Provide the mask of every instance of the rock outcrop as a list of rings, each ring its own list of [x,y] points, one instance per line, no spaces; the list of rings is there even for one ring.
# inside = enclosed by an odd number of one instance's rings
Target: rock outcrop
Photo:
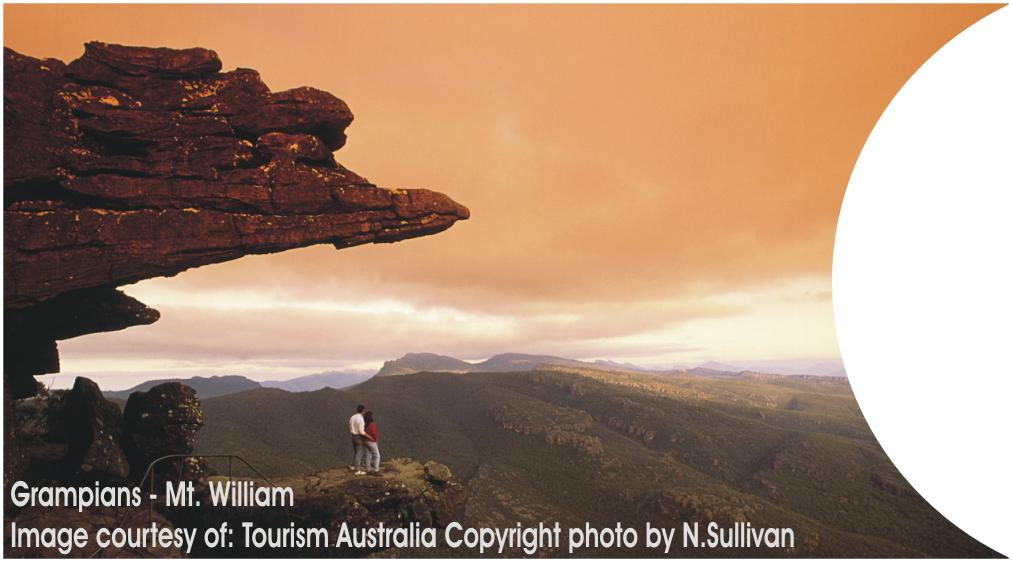
[[[391,242],[438,232],[469,216],[469,210],[444,195],[424,189],[396,190],[380,188],[334,161],[332,153],[346,143],[345,130],[354,117],[345,103],[329,93],[306,87],[272,93],[254,70],[240,69],[221,73],[221,62],[211,50],[126,47],[95,42],[86,44],[84,56],[68,64],[54,59],[41,60],[4,49],[4,237],[5,377],[16,398],[34,394],[32,375],[59,370],[56,340],[154,322],[158,313],[115,289],[121,285],[243,256],[325,243],[341,248],[373,242]]]
[[[126,457],[120,445],[123,431],[123,417],[118,405],[105,399],[96,383],[84,377],[78,377],[72,389],[67,395],[60,414],[62,427],[67,435],[68,451],[64,463],[69,479],[90,483],[94,481],[113,482],[125,480],[130,473]]]
[[[343,524],[358,530],[376,528],[398,529],[416,525],[422,528],[441,528],[462,517],[467,492],[446,466],[430,461],[424,465],[408,457],[383,461],[381,476],[356,476],[344,466],[311,474],[283,478],[274,481],[273,485],[292,488],[295,505],[283,508],[246,508],[191,510],[180,510],[174,522],[181,526],[192,526],[201,529],[220,526],[224,520],[237,527],[239,521],[249,521],[261,528],[285,528],[292,524],[297,528],[327,529],[329,547],[304,549],[273,548],[268,551],[242,548],[237,544],[232,550],[218,549],[194,552],[194,556],[257,557],[268,555],[272,557],[338,557],[361,556],[380,550],[376,548],[334,548],[336,537]]]
[[[897,470],[879,469],[872,472],[870,477],[872,485],[891,494],[898,496],[910,496],[916,493]]]
[[[514,394],[511,402],[503,402],[492,407],[488,412],[494,423],[502,429],[525,435],[540,435],[548,445],[571,447],[586,455],[597,456],[604,453],[603,444],[599,437],[586,434],[593,424],[593,419],[591,415],[581,410],[544,403],[536,404],[530,399]]]
[[[192,453],[198,432],[205,422],[195,390],[180,382],[168,382],[152,387],[148,392],[135,392],[130,396],[124,409],[123,447],[131,468],[131,475],[134,480],[140,480],[151,462],[165,455],[187,455]],[[192,459],[163,463],[159,468],[162,475],[190,478],[198,477],[202,472],[200,464]]]
[[[553,445],[559,445],[573,448],[586,455],[598,456],[604,453],[603,443],[599,437],[584,434],[570,431],[560,430],[546,430],[544,436],[546,443]]]
[[[671,490],[664,490],[648,496],[641,506],[641,510],[645,513],[657,516],[658,520],[687,521],[715,521],[729,526],[735,522],[745,522],[752,521],[756,514],[763,509],[761,505],[736,496],[720,497],[708,494],[686,494]]]
[[[248,521],[263,529],[324,528],[330,535],[328,544],[317,548],[248,549],[237,540],[234,547],[209,548],[199,540],[192,557],[328,556],[332,557],[363,556],[386,546],[335,546],[335,536],[345,522],[351,529],[386,528],[442,528],[463,515],[466,491],[447,466],[432,460],[423,464],[406,457],[383,461],[380,475],[357,476],[345,466],[311,474],[287,477],[268,482],[259,477],[251,481],[258,486],[291,487],[295,503],[268,508],[255,506],[215,505],[210,496],[213,482],[225,483],[230,476],[214,476],[195,456],[178,463],[162,462],[153,477],[159,482],[178,478],[193,483],[197,504],[186,506],[167,506],[163,497],[152,502],[144,494],[141,505],[115,508],[95,507],[79,512],[76,508],[26,507],[6,506],[4,525],[16,524],[19,528],[36,529],[72,526],[88,529],[92,537],[98,528],[149,527],[153,521],[160,528],[194,528],[200,532],[228,521],[234,530]],[[73,389],[59,398],[36,404],[52,411],[39,411],[35,417],[59,419],[60,431],[38,431],[39,442],[33,443],[31,465],[25,476],[30,483],[85,482],[88,478],[110,480],[111,468],[86,459],[108,459],[112,450],[130,460],[120,460],[123,484],[141,485],[146,492],[151,481],[139,481],[151,460],[173,453],[185,455],[192,452],[195,437],[204,420],[194,389],[174,381],[132,394],[122,415],[117,405],[104,399],[96,383],[79,377]],[[181,551],[149,548],[108,549],[99,553],[95,546],[70,551],[69,556],[136,557],[178,557]],[[8,536],[4,553],[11,556],[62,556],[56,549],[12,548]],[[244,479],[245,464],[237,464],[237,481]],[[73,475],[47,468],[71,466]],[[95,467],[82,468],[88,461]]]
[[[179,382],[162,383],[145,392],[133,392],[124,410],[115,402],[106,399],[96,383],[86,378],[77,377],[71,390],[47,391],[33,398],[20,401],[16,407],[18,443],[24,444],[26,479],[36,481],[53,481],[78,485],[91,485],[98,481],[108,485],[138,484],[152,460],[171,454],[187,455],[192,452],[197,434],[205,421],[194,389]],[[190,458],[177,461],[168,460],[159,464],[154,478],[159,486],[166,479],[202,479],[204,466],[198,459]]]
[[[620,431],[628,435],[642,439],[644,443],[649,446],[653,444],[657,436],[656,431],[640,425],[634,422],[630,422],[618,416],[611,416],[604,420],[607,426]]]
[[[406,457],[383,462],[381,476],[365,477],[355,476],[345,467],[331,469],[307,476],[284,478],[274,482],[279,486],[291,486],[295,495],[296,509],[314,510],[313,504],[331,512],[322,519],[335,527],[346,521],[359,527],[370,527],[382,522],[386,526],[400,527],[412,522],[418,523],[424,527],[444,527],[454,520],[466,497],[464,487],[456,481],[451,472],[445,465],[432,461],[422,464]]]

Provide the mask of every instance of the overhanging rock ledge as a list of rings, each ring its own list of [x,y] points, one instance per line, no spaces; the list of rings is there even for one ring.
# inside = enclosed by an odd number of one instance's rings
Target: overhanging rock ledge
[[[245,69],[222,72],[218,55],[212,50],[133,47],[89,42],[82,57],[67,64],[54,59],[36,59],[4,48],[4,236],[5,380],[15,397],[34,392],[34,375],[59,370],[56,340],[154,322],[158,313],[115,289],[121,285],[241,257],[325,243],[341,248],[375,242],[390,242],[437,233],[470,216],[468,209],[443,194],[423,189],[384,189],[338,164],[331,153],[346,144],[345,130],[354,117],[345,103],[331,94],[309,87],[271,93],[256,71]]]

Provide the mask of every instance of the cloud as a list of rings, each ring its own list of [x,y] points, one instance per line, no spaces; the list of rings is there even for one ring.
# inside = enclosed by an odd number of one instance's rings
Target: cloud
[[[941,45],[995,6],[966,5],[714,6],[89,6],[11,6],[5,9],[5,44],[32,56],[78,57],[87,40],[216,49],[227,67],[255,67],[274,90],[310,84],[346,99],[357,117],[338,160],[383,186],[436,188],[470,207],[473,218],[433,237],[344,250],[321,246],[269,256],[254,256],[128,287],[164,313],[158,324],[61,342],[64,369],[127,370],[133,365],[244,370],[371,364],[415,349],[476,358],[507,350],[662,361],[705,355],[720,358],[835,354],[829,287],[836,217],[853,163],[880,113],[911,73]],[[300,30],[265,49],[263,37],[278,38],[276,28]]]
[[[630,360],[646,365],[668,364],[702,358],[779,358],[836,355],[831,313],[816,296],[806,300],[795,295],[818,294],[816,288],[828,286],[828,278],[804,278],[755,290],[730,292],[699,298],[651,301],[563,304],[548,302],[539,310],[529,302],[513,311],[484,312],[443,307],[426,307],[398,299],[391,290],[378,291],[383,299],[308,299],[283,292],[215,291],[188,296],[180,293],[166,280],[141,284],[127,291],[161,308],[163,318],[154,325],[77,338],[60,343],[64,372],[69,375],[99,371],[128,373],[202,371],[206,374],[243,374],[264,378],[277,378],[341,368],[376,369],[384,361],[411,351],[426,351],[477,360],[506,351],[552,354],[575,358]]]

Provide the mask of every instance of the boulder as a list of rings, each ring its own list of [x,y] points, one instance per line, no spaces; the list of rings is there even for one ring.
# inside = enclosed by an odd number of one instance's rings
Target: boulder
[[[180,382],[168,382],[156,386],[145,392],[134,392],[128,400],[124,412],[123,448],[129,462],[132,479],[139,480],[144,474],[150,463],[164,456],[176,454],[185,455],[192,453],[198,432],[205,422],[195,390]],[[186,479],[198,478],[202,472],[201,463],[184,459],[180,461],[165,462],[159,465],[157,474],[168,477]]]
[[[66,396],[63,406],[59,413],[60,423],[68,445],[67,455],[63,463],[69,480],[112,482],[124,480],[130,474],[126,457],[120,446],[123,429],[123,416],[118,405],[105,399],[96,383],[84,377],[77,377],[74,386]]]
[[[28,465],[28,459],[16,430],[15,404],[6,383],[3,389],[3,426],[4,434],[3,457],[3,475],[5,490],[16,481],[20,479]],[[5,497],[5,505],[9,509],[9,497]]]
[[[439,484],[443,484],[450,481],[452,477],[452,474],[450,470],[446,465],[433,461],[428,461],[424,466],[425,477],[428,481]]]

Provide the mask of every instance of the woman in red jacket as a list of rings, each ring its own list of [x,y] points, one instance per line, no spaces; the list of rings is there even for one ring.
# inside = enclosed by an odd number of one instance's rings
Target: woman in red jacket
[[[369,411],[364,414],[365,430],[364,439],[368,455],[366,461],[366,469],[369,474],[379,475],[380,455],[378,444],[378,430],[374,420],[373,412]]]

